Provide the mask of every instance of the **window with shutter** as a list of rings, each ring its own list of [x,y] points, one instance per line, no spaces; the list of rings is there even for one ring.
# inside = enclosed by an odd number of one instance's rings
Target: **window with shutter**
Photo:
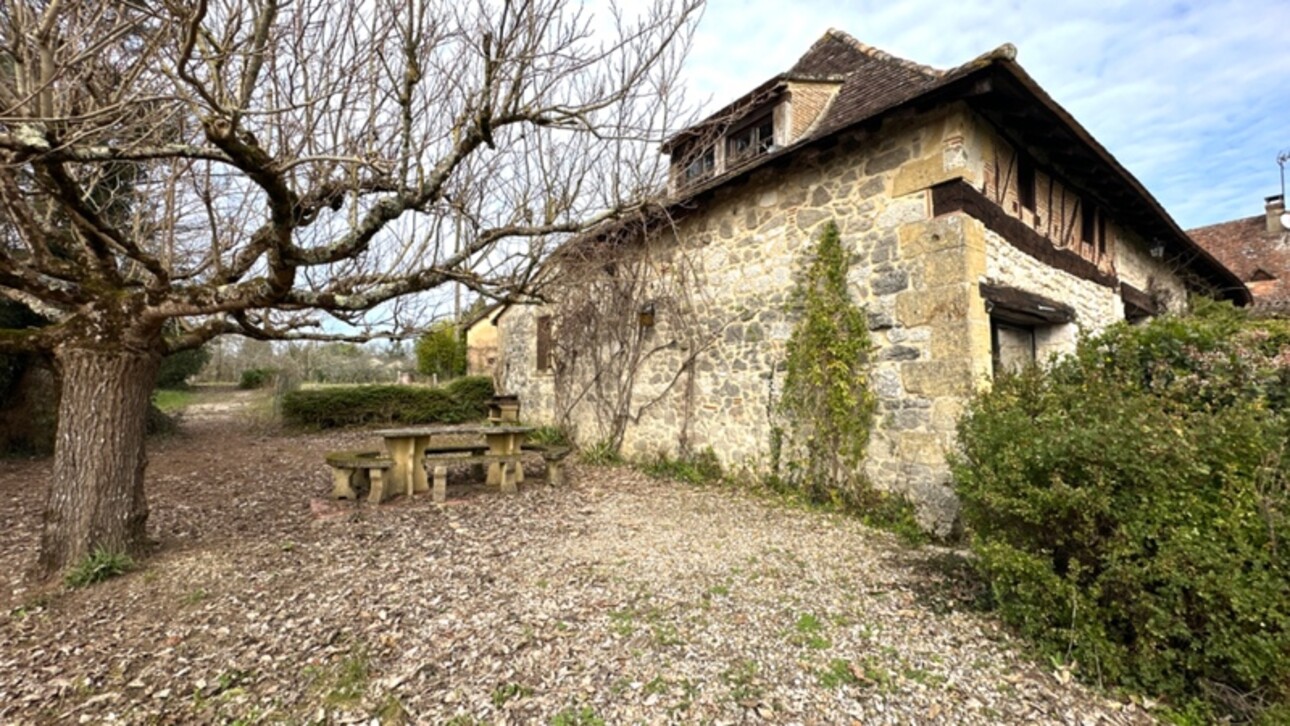
[[[552,316],[540,316],[537,320],[537,337],[536,366],[539,373],[552,370],[553,354]]]

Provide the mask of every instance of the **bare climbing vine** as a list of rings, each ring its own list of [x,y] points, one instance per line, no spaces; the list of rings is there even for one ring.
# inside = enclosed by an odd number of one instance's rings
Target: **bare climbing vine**
[[[680,451],[689,449],[689,425],[693,409],[695,360],[718,340],[725,325],[705,323],[709,303],[704,297],[701,271],[691,251],[671,233],[671,219],[651,226],[639,221],[627,232],[584,242],[566,249],[558,259],[561,289],[549,307],[556,332],[554,371],[556,420],[585,444],[595,444],[614,452],[620,451],[628,426],[675,391],[681,391],[677,425]],[[589,421],[595,430],[577,430]]]

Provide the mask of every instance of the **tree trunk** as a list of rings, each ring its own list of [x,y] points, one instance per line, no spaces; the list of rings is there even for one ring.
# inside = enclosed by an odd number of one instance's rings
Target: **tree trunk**
[[[37,571],[40,577],[50,577],[97,550],[136,553],[144,541],[148,511],[144,490],[146,417],[160,359],[157,354],[133,350],[68,348],[55,352],[62,376],[62,389],[55,447],[54,473],[48,491]]]

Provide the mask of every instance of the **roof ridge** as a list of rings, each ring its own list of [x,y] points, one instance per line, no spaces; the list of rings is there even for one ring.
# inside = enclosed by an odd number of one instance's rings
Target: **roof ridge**
[[[835,28],[829,28],[817,44],[831,37],[847,44],[863,54],[873,59],[894,64],[909,70],[934,78],[938,78],[943,75],[945,71],[897,56],[874,46],[862,42],[843,30]]]
[[[1254,215],[1246,217],[1238,218],[1197,227],[1186,230],[1188,234],[1195,232],[1238,223],[1250,223],[1256,221],[1260,221],[1264,220],[1266,215]]]
[[[976,57],[960,65],[945,71],[943,75],[948,76],[978,69],[999,60],[1008,61],[1015,61],[1017,54],[1016,46],[1011,43],[1005,42],[999,46]]]

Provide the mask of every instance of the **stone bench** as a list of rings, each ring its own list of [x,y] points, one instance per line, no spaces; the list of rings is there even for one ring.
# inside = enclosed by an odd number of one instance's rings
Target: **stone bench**
[[[564,484],[563,461],[572,451],[572,447],[553,445],[531,444],[524,444],[522,450],[541,454],[546,464],[548,485],[559,486]]]
[[[393,460],[377,451],[351,451],[347,452],[334,452],[326,456],[326,463],[333,471],[333,498],[357,500],[357,487],[369,487],[369,502],[380,504],[387,496],[385,475],[393,466]]]
[[[440,503],[446,500],[447,465],[464,463],[475,464],[484,464],[497,463],[501,464],[501,488],[503,492],[516,493],[521,463],[519,454],[455,453],[437,453],[426,457],[425,463],[432,475],[433,481],[432,498],[434,502]],[[467,451],[471,451],[471,447],[465,447]],[[482,447],[486,451],[488,447]]]

